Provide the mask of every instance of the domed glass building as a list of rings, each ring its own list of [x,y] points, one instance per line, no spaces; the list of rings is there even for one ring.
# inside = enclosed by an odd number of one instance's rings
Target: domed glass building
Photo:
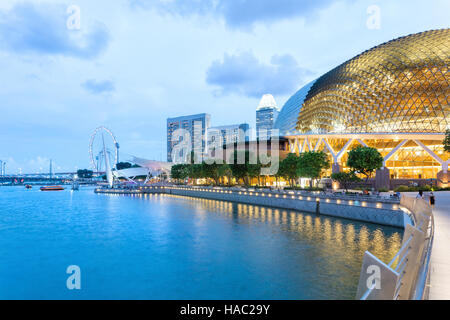
[[[450,52],[450,28],[423,32],[403,37],[387,42],[368,50],[330,71],[301,89],[288,100],[282,109],[275,124],[281,135],[289,138],[290,152],[301,152],[309,150],[322,150],[328,153],[333,163],[333,171],[345,170],[347,151],[358,145],[370,146],[378,149],[384,158],[384,168],[377,173],[377,179],[382,176],[380,183],[386,187],[390,179],[430,179],[437,178],[440,185],[448,183],[449,155],[444,152],[442,144],[446,129],[450,128],[450,79],[449,74]],[[405,184],[405,180],[398,183]]]

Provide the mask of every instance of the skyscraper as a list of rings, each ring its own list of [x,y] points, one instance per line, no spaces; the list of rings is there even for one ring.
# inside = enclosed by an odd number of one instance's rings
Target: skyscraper
[[[256,111],[256,125],[257,137],[259,138],[261,134],[267,135],[267,138],[271,136],[274,125],[279,113],[276,102],[274,98],[271,94],[265,94],[262,98],[260,102]]]
[[[184,129],[186,134],[188,132],[190,141],[184,141],[184,143],[188,143],[192,151],[194,151],[197,156],[204,156],[206,153],[206,145],[207,131],[210,126],[211,115],[204,113],[178,117],[174,118],[167,118],[167,162],[173,162],[172,152],[174,147],[187,137],[176,134],[174,135],[177,129]],[[186,157],[186,153],[177,155],[182,158]]]
[[[232,143],[248,141],[249,139],[249,130],[250,126],[246,123],[229,125],[222,126],[212,127],[208,129],[208,145],[214,144],[216,142],[215,140],[218,136],[222,136],[222,144],[224,145]]]

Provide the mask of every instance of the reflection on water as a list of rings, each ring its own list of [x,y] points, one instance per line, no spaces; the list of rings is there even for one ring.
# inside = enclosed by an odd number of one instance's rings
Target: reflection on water
[[[197,209],[197,214],[203,214],[207,212],[219,214],[234,220],[240,224],[249,224],[266,223],[281,227],[281,230],[290,232],[299,240],[317,243],[321,243],[327,250],[323,253],[330,253],[338,251],[342,251],[348,256],[363,256],[365,251],[369,251],[385,262],[389,262],[400,249],[402,237],[401,230],[395,228],[383,227],[372,224],[367,224],[321,215],[302,213],[295,211],[272,208],[214,200],[187,197],[172,195],[133,195],[136,197],[153,198],[163,202],[165,197],[181,198]],[[392,231],[383,233],[383,229]]]
[[[147,198],[164,203],[169,198],[179,199],[190,204],[189,205],[197,215],[214,214],[228,218],[238,225],[257,225],[262,223],[269,226],[276,226],[270,231],[288,235],[293,246],[300,244],[312,247],[312,252],[307,252],[306,259],[303,255],[289,257],[294,260],[301,257],[297,262],[300,266],[310,262],[316,274],[312,278],[323,283],[316,283],[317,287],[328,287],[327,296],[318,296],[324,294],[322,292],[313,298],[343,298],[352,299],[356,290],[363,256],[365,251],[369,251],[386,263],[392,259],[401,247],[402,233],[400,229],[320,215],[311,214],[294,211],[221,201],[173,195],[133,195],[138,198]],[[275,253],[281,255],[292,253],[287,247],[285,251]],[[294,255],[300,253],[294,250]],[[315,290],[311,286],[309,290]]]
[[[386,262],[392,258],[400,246],[402,232],[398,229],[324,216],[250,205],[170,195],[98,195],[83,189],[78,192],[42,193],[37,190],[26,191],[22,188],[0,188],[0,299],[187,299],[354,299],[364,251],[368,250]],[[67,265],[78,264],[83,274],[81,291],[68,291],[65,286]]]

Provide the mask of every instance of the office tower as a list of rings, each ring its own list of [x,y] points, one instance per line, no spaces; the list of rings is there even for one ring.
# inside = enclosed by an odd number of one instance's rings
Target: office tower
[[[175,159],[172,156],[172,152],[174,147],[182,142],[186,138],[190,138],[189,144],[191,149],[198,157],[202,157],[206,155],[206,145],[207,131],[210,126],[210,114],[203,113],[199,114],[170,118],[167,119],[167,161],[172,163]],[[190,137],[180,136],[179,130],[177,133],[177,129],[184,129],[189,136]],[[187,156],[186,154],[178,154],[178,157],[183,158]]]
[[[267,138],[271,136],[274,125],[279,113],[276,102],[273,96],[269,94],[265,94],[262,98],[260,102],[256,111],[256,125],[257,137],[260,138],[260,135],[263,134],[267,135]]]
[[[250,127],[246,122],[241,124],[237,124],[221,126],[212,127],[208,129],[208,145],[215,144],[218,136],[221,136],[222,140],[222,144],[225,145],[232,143],[249,141],[249,131]]]

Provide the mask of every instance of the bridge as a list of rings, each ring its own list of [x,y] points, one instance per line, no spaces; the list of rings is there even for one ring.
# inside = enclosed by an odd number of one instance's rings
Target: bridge
[[[43,174],[39,173],[31,174],[20,174],[4,175],[0,176],[0,185],[12,185],[35,184],[60,184],[69,183],[73,181],[74,175],[76,175],[76,172],[63,172],[51,174],[47,173]]]

